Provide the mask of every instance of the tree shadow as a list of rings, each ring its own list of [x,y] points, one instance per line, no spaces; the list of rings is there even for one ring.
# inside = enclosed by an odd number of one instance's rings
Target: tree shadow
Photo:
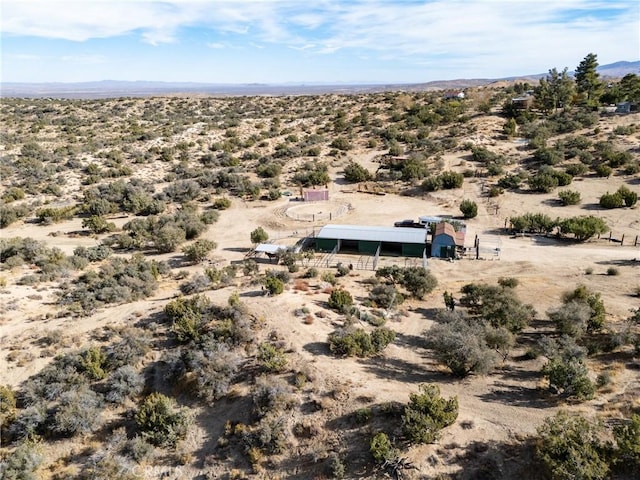
[[[455,457],[453,462],[461,467],[461,473],[455,477],[460,480],[496,480],[516,478],[520,480],[538,480],[541,476],[541,470],[537,467],[535,457],[534,439],[527,438],[521,442],[516,440],[512,442],[490,441],[486,442],[474,441],[467,445],[464,452]]]
[[[224,460],[240,456],[240,451],[234,442],[220,442],[219,440],[225,437],[227,424],[251,424],[252,399],[248,396],[241,396],[232,398],[226,397],[216,402],[215,406],[201,409],[196,418],[196,423],[202,427],[206,434],[201,446],[193,454],[203,467],[208,463]],[[244,458],[237,458],[238,462],[246,463]],[[219,414],[224,411],[224,415]]]
[[[441,372],[434,371],[404,360],[394,358],[382,357],[375,357],[371,358],[358,360],[362,364],[367,372],[375,375],[379,378],[402,382],[421,383],[433,383],[440,382],[449,377]]]
[[[310,353],[314,355],[325,356],[333,356],[329,348],[329,344],[326,342],[311,342],[304,345],[303,349]]]
[[[483,401],[491,403],[501,403],[506,405],[533,408],[544,409],[548,408],[555,403],[551,402],[547,394],[536,388],[528,387],[520,385],[515,385],[500,383],[496,383],[494,387],[489,391],[477,396]]]

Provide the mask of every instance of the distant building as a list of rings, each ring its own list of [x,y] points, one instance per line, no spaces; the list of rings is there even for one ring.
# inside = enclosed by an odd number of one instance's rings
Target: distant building
[[[436,223],[434,231],[431,248],[431,257],[448,258],[455,258],[458,249],[464,249],[465,231],[460,231],[456,232],[453,226],[449,223],[446,222]]]
[[[637,105],[631,102],[626,101],[628,102],[622,102],[617,104],[616,106],[615,113],[619,113],[626,114],[639,111],[638,110]]]
[[[456,90],[448,90],[450,91],[445,91],[443,98],[446,100],[460,99],[464,99],[466,94],[462,91]]]
[[[527,93],[518,97],[512,98],[511,102],[514,108],[519,109],[526,110],[530,109],[533,105],[534,101],[534,96]]]
[[[331,224],[323,227],[316,237],[316,250],[326,252],[348,250],[363,254],[376,255],[398,255],[406,257],[427,257],[426,229],[419,229],[373,226],[349,225],[339,225]]]

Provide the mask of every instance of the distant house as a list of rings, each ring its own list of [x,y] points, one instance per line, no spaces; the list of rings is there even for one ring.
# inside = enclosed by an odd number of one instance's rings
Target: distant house
[[[456,232],[453,226],[449,223],[445,222],[441,222],[436,224],[434,229],[431,250],[431,256],[441,258],[455,258],[457,250],[464,248],[465,231],[460,231]]]
[[[636,104],[626,101],[628,102],[622,102],[617,104],[616,106],[615,113],[619,113],[626,114],[639,111],[638,110],[638,108]]]
[[[512,98],[511,102],[514,108],[524,110],[528,110],[533,106],[534,100],[534,96],[530,94],[526,94],[518,97]]]
[[[443,97],[445,100],[464,99],[466,94],[462,91],[456,90],[448,90],[450,91],[445,91]]]

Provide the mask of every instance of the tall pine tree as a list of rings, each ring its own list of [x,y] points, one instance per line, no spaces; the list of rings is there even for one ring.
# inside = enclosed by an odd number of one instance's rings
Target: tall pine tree
[[[582,95],[587,106],[598,106],[601,93],[602,95],[603,85],[599,78],[597,71],[598,63],[596,54],[589,53],[579,64],[575,71],[575,76],[577,92]]]

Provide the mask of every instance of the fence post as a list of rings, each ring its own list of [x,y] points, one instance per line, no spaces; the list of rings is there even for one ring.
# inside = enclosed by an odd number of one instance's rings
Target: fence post
[[[625,245],[624,244],[624,239],[625,235],[623,233],[621,240],[621,246]]]

